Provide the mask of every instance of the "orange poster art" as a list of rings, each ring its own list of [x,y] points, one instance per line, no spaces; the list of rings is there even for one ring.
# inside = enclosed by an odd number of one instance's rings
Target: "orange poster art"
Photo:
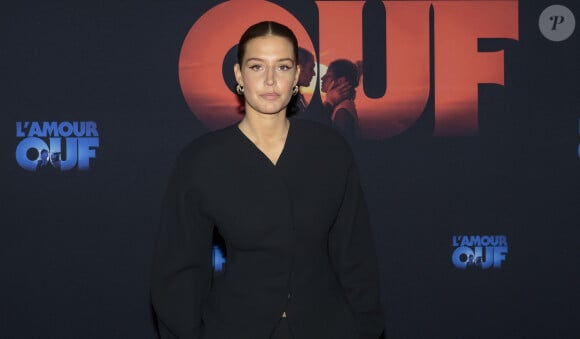
[[[478,39],[518,39],[518,0],[497,1],[383,1],[386,27],[375,27],[372,31],[382,31],[386,48],[384,82],[387,88],[382,95],[368,96],[363,84],[364,71],[360,77],[352,104],[343,106],[355,110],[361,137],[372,139],[383,139],[402,134],[417,122],[428,108],[434,112],[433,135],[448,136],[477,135],[479,131],[478,120],[478,85],[483,84],[504,85],[504,51],[478,51]],[[252,24],[266,20],[277,21],[291,28],[297,36],[300,46],[311,52],[315,57],[317,75],[308,88],[301,89],[308,102],[313,95],[325,96],[325,83],[321,80],[327,72],[327,67],[337,60],[347,61],[367,71],[372,68],[363,61],[363,19],[364,1],[315,1],[318,11],[318,32],[308,32],[295,16],[282,7],[271,2],[258,0],[236,0],[222,3],[210,9],[197,20],[185,38],[179,61],[179,77],[185,99],[192,112],[211,130],[225,126],[240,119],[239,101],[234,91],[232,53],[242,32]],[[319,46],[314,46],[310,37],[318,35]],[[433,98],[432,107],[428,107],[428,98]]]

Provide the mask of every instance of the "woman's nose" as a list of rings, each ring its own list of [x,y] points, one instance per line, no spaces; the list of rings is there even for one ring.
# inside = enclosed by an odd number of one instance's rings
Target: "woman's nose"
[[[275,82],[275,73],[273,69],[271,68],[269,68],[266,73],[266,84],[269,85],[273,85]]]

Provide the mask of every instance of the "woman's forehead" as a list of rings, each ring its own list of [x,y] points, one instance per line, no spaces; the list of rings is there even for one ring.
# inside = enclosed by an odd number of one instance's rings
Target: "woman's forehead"
[[[258,56],[260,55],[277,56],[281,58],[290,58],[294,60],[293,44],[286,38],[278,36],[269,35],[267,36],[257,37],[248,41],[246,46],[244,59],[246,59]]]

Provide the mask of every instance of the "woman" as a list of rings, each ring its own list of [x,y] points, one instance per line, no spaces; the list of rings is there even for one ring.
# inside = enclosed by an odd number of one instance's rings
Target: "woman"
[[[334,107],[339,103],[346,99],[351,95],[352,87],[349,83],[345,82],[344,83],[338,84],[331,89],[327,90],[322,109],[318,114],[322,113],[320,117],[316,116],[312,118],[320,118],[325,122],[329,121]],[[298,83],[299,88],[308,87],[316,74],[314,56],[311,52],[304,48],[298,46],[298,53],[300,72]],[[304,112],[308,104],[300,90],[295,99],[296,106],[295,108],[297,112]]]
[[[342,101],[336,103],[331,114],[331,120],[333,125],[347,137],[351,138],[359,135],[360,133],[358,116],[354,101],[356,94],[356,88],[359,84],[361,71],[359,66],[346,59],[338,59],[329,64],[326,74],[321,78],[322,82],[321,87],[322,92],[328,93],[336,87],[348,84],[350,91]]]
[[[241,37],[238,47],[238,61],[234,68],[238,94],[244,97],[245,115],[239,123],[208,134],[190,143],[179,156],[164,200],[161,226],[152,279],[152,300],[162,338],[246,339],[289,338],[302,339],[345,338],[378,338],[382,328],[376,263],[366,209],[354,163],[345,143],[336,132],[313,122],[286,119],[286,110],[291,97],[298,92],[299,67],[297,63],[297,42],[293,33],[285,26],[272,22],[261,22],[249,28]],[[228,261],[225,273],[212,281],[211,252],[213,227],[217,227],[226,242]]]

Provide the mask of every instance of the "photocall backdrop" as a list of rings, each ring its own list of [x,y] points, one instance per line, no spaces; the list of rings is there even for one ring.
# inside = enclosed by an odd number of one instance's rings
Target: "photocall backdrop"
[[[175,157],[190,139],[241,120],[232,72],[238,38],[249,25],[262,20],[277,20],[293,28],[301,46],[315,55],[316,73],[310,85],[300,89],[309,105],[294,118],[321,120],[321,77],[332,60],[345,59],[363,66],[355,102],[361,133],[351,144],[358,161],[372,220],[380,271],[387,338],[580,338],[579,310],[580,296],[580,212],[580,137],[578,7],[577,1],[323,1],[33,1],[5,4],[0,12],[1,123],[0,338],[156,338],[149,298],[149,275],[162,195]],[[227,257],[217,238],[213,257],[217,273],[227,267]]]

